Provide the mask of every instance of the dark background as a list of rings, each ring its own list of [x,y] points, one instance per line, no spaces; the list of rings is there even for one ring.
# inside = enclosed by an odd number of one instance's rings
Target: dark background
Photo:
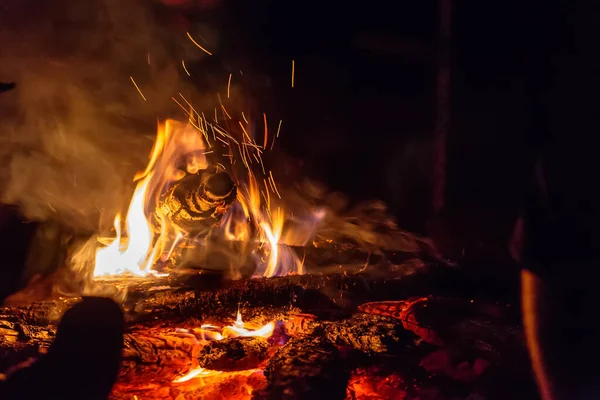
[[[554,68],[564,60],[587,51],[595,42],[595,36],[584,33],[575,41],[572,33],[579,17],[593,24],[594,12],[576,11],[571,3],[554,1],[541,4],[511,0],[493,4],[479,1],[453,1],[451,41],[451,91],[446,142],[445,207],[436,214],[432,208],[433,139],[437,112],[436,99],[439,46],[439,0],[411,2],[372,1],[352,3],[337,1],[326,2],[261,0],[257,1],[225,0],[212,10],[186,11],[189,17],[215,25],[222,36],[220,62],[266,78],[269,84],[255,92],[268,114],[284,120],[280,147],[304,162],[304,173],[349,196],[354,201],[377,198],[385,201],[403,229],[433,236],[446,253],[464,262],[465,254],[480,253],[473,263],[508,263],[507,242],[531,181],[532,167],[544,145],[559,129],[579,135],[593,120],[577,117],[579,129],[570,132],[566,116],[553,127],[548,116],[568,109],[573,116],[578,103],[598,104],[577,89],[558,89],[560,101],[548,99],[545,93],[555,76]],[[580,74],[582,66],[592,58],[580,57],[568,72],[584,87],[594,68]],[[290,87],[292,58],[296,63],[295,88]]]

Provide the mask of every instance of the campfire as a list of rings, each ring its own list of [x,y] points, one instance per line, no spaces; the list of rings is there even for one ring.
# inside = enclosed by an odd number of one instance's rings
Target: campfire
[[[96,236],[72,252],[70,270],[94,276],[85,288],[85,294],[102,294],[116,298],[126,312],[128,325],[118,380],[111,395],[111,399],[298,399],[324,395],[350,399],[439,399],[489,395],[490,376],[528,376],[523,367],[526,357],[520,331],[507,321],[508,309],[501,305],[443,296],[435,281],[446,281],[446,288],[456,285],[451,268],[443,264],[428,241],[402,231],[382,218],[382,209],[370,209],[368,216],[341,216],[325,205],[291,201],[292,208],[286,207],[286,195],[294,199],[294,192],[276,181],[276,175],[261,159],[277,134],[258,144],[248,125],[241,124],[237,137],[216,125],[207,123],[191,110],[188,123],[169,120],[160,125],[147,169],[135,176],[136,186],[125,216],[116,215],[112,234]],[[79,301],[78,297],[57,296],[48,300],[3,307],[1,315],[1,365],[7,376],[46,352],[56,334],[56,325],[64,311]],[[226,165],[215,153],[231,161]]]
[[[88,296],[113,298],[124,311],[126,327],[117,381],[111,392],[110,399],[299,399],[322,398],[362,400],[373,399],[479,399],[516,398],[508,380],[528,398],[532,388],[525,344],[512,307],[474,294],[457,267],[443,259],[429,240],[398,228],[382,202],[374,201],[351,207],[344,197],[310,181],[290,179],[284,157],[276,151],[283,123],[259,112],[229,107],[231,74],[214,110],[200,110],[181,93],[171,99],[180,109],[180,118],[161,121],[145,168],[134,176],[129,205],[113,216],[112,229],[99,228],[92,236],[69,242],[67,263],[56,273],[35,281],[0,307],[0,374],[7,381],[51,352],[61,334],[61,322],[65,313]],[[148,101],[141,86],[129,77],[141,101]],[[188,31],[185,35],[208,56],[212,55]],[[182,60],[186,75],[191,74]]]

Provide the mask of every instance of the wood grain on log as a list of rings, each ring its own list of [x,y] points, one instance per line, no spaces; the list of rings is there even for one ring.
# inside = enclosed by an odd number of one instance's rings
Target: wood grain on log
[[[349,375],[341,366],[342,358],[335,346],[323,338],[306,337],[299,339],[293,339],[283,347],[269,360],[265,373],[268,384],[267,388],[254,394],[252,399],[300,399],[315,398],[344,399]]]
[[[268,358],[269,343],[264,339],[259,337],[239,337],[210,342],[202,348],[198,356],[198,365],[206,369],[224,371],[237,371],[257,368],[260,364]]]
[[[334,344],[350,346],[356,350],[366,353],[386,353],[391,354],[414,347],[414,341],[415,337],[412,333],[405,331],[399,323],[393,319],[365,314],[358,314],[349,319],[338,322],[329,322],[324,325],[323,335]]]

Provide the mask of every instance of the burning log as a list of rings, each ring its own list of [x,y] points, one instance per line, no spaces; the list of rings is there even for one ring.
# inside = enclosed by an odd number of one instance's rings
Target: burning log
[[[201,171],[195,174],[188,174],[180,180],[174,183],[161,198],[157,207],[158,219],[164,216],[180,228],[192,235],[207,233],[209,229],[215,226],[236,198],[236,187],[228,174],[224,172],[218,172],[212,169]]]
[[[425,322],[422,317],[419,319],[419,311],[424,309],[428,306],[430,298],[419,298],[408,301],[398,301],[376,302],[369,303],[359,306],[359,310],[376,315],[388,316],[400,320],[405,328],[412,331],[426,342],[435,345],[443,345],[443,341],[435,330],[431,329]]]
[[[365,353],[395,353],[401,350],[415,347],[414,342],[415,336],[403,329],[402,326],[393,320],[388,318],[365,314],[359,314],[341,322],[327,323],[324,328],[324,336],[333,343],[339,345],[346,345]]]
[[[179,320],[192,317],[205,319],[212,316],[234,315],[240,305],[248,317],[261,316],[268,321],[277,320],[282,311],[295,307],[318,316],[322,312],[349,310],[366,301],[402,299],[447,288],[448,293],[464,289],[464,282],[450,270],[443,269],[423,269],[408,275],[398,274],[398,278],[392,280],[384,271],[368,270],[363,273],[316,275],[294,275],[274,278],[231,281],[221,279],[217,281],[207,274],[184,275],[161,279],[143,279],[98,281],[95,291],[117,299],[121,304],[130,323],[149,321],[159,318],[164,321]],[[64,312],[80,301],[79,297],[62,298],[23,304],[6,305],[0,308],[0,321],[41,326],[57,324]],[[261,307],[256,304],[268,304]]]
[[[292,339],[270,359],[265,372],[268,384],[266,389],[254,394],[253,399],[259,400],[280,399],[296,399],[317,398],[344,399],[349,376],[348,372],[341,368],[342,358],[336,347],[324,338],[307,337],[298,339]]]
[[[239,337],[210,342],[203,347],[198,356],[198,365],[203,368],[212,370],[227,371],[238,371],[256,368],[264,361],[268,358],[269,343],[264,339],[259,337]]]
[[[120,376],[130,379],[137,375],[147,376],[151,375],[154,379],[163,380],[169,382],[179,375],[186,372],[194,366],[196,357],[199,353],[201,346],[193,335],[187,335],[176,333],[174,329],[157,329],[139,328],[129,333],[125,334]]]

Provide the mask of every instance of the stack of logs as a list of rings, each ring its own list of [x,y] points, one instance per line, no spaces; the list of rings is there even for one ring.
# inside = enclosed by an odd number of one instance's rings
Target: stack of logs
[[[427,289],[422,278],[417,275],[400,279],[375,279],[359,274],[346,276],[337,274],[328,276],[299,276],[229,282],[217,290],[205,290],[175,281],[129,283],[129,297],[123,301],[129,325],[125,338],[120,377],[112,395],[112,399],[151,398],[166,399],[221,398],[242,399],[375,398],[372,385],[393,382],[397,398],[423,398],[434,389],[438,395],[431,398],[463,398],[475,394],[483,398],[532,398],[532,389],[525,348],[520,329],[508,319],[505,307],[461,300],[448,296],[412,296]],[[63,311],[78,301],[75,297],[0,309],[0,370],[6,373],[18,363],[45,352],[55,336],[55,325]],[[206,341],[196,330],[201,324],[232,325],[238,308],[245,320],[255,325],[275,322],[276,327],[271,338],[243,337]],[[521,392],[518,396],[499,390],[498,382],[511,379]],[[197,377],[182,383],[172,382],[197,368],[205,368]],[[437,279],[428,273],[428,288]],[[202,378],[207,371],[222,371],[217,373]]]

